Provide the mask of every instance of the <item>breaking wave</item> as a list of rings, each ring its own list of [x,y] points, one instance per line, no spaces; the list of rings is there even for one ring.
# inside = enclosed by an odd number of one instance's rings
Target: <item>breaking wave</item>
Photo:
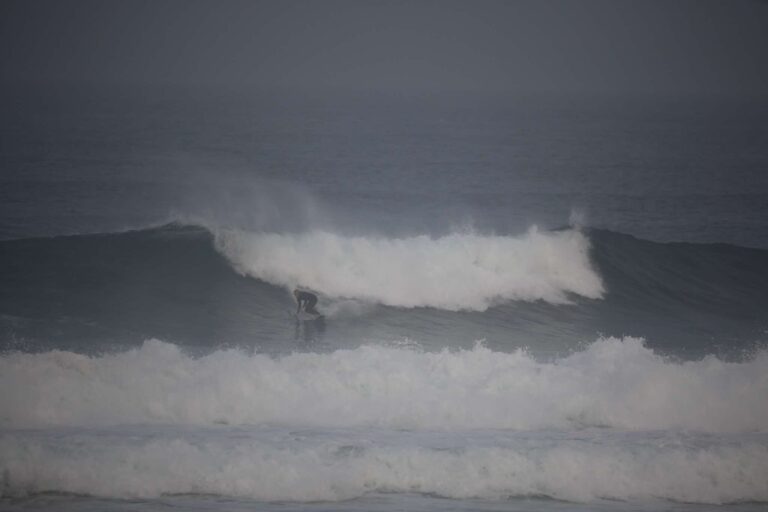
[[[454,233],[437,239],[425,235],[407,238],[351,237],[320,231],[297,234],[273,233],[252,233],[236,230],[219,230],[215,232],[216,248],[230,260],[239,272],[284,287],[306,286],[334,298],[340,297],[365,300],[400,307],[426,306],[450,310],[484,310],[495,303],[508,300],[543,301],[557,304],[568,302],[568,293],[595,299],[601,298],[604,290],[601,280],[589,261],[589,240],[580,231],[541,232],[532,228],[525,236],[517,237]]]
[[[768,431],[768,352],[760,351],[744,363],[726,362],[712,356],[697,361],[673,362],[645,347],[641,339],[608,339],[595,341],[584,350],[550,362],[540,362],[521,349],[511,353],[494,352],[480,345],[470,350],[445,350],[434,352],[371,345],[328,353],[297,353],[277,358],[229,349],[193,358],[174,345],[151,339],[138,349],[95,357],[60,351],[37,354],[13,353],[0,357],[0,427],[31,427],[114,425],[124,424],[257,425],[279,424],[329,428],[368,427],[420,430],[580,428],[594,426],[633,430],[674,428],[710,432]]]

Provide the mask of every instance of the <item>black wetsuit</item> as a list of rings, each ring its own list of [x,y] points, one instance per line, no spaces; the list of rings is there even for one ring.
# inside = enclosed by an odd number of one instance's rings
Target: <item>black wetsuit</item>
[[[297,310],[297,315],[302,309],[306,312],[312,314],[319,314],[319,312],[314,308],[318,301],[317,296],[311,293],[303,291],[296,291],[294,294],[298,303]]]

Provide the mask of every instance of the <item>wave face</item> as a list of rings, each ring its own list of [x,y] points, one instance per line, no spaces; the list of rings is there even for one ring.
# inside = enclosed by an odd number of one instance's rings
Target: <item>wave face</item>
[[[557,304],[568,302],[568,293],[595,299],[602,296],[603,288],[600,278],[590,266],[587,237],[576,231],[541,233],[534,229],[522,237],[484,236],[473,234],[454,234],[438,238],[423,236],[404,238],[347,237],[327,232],[313,232],[302,234],[247,233],[240,231],[216,232],[216,247],[244,274],[284,287],[307,286],[333,298],[353,298],[399,307],[431,307],[449,310],[485,310],[492,304],[509,300],[544,301]]]
[[[655,354],[636,339],[602,339],[582,351],[550,363],[538,362],[526,352],[500,353],[478,346],[471,350],[431,352],[375,346],[367,346],[325,354],[299,353],[277,358],[230,349],[199,358],[184,355],[177,346],[150,340],[139,349],[95,358],[62,351],[35,354],[14,353],[0,358],[0,385],[6,390],[0,399],[0,424],[8,428],[129,424],[281,424],[320,427],[369,427],[444,430],[471,429],[532,429],[594,426],[628,429],[656,429],[679,428],[710,432],[768,431],[768,353],[762,351],[746,363],[727,363],[715,358],[674,364]]]
[[[723,245],[655,243],[604,230],[531,232],[519,237],[457,233],[441,238],[346,237],[325,232],[298,234],[260,234],[173,225],[123,233],[0,241],[3,260],[0,275],[0,348],[38,351],[58,348],[88,353],[137,345],[150,338],[211,349],[229,344],[276,352],[304,349],[307,340],[328,349],[353,347],[367,341],[418,340],[425,348],[468,347],[482,337],[493,350],[509,351],[519,348],[560,352],[599,335],[645,337],[650,347],[685,357],[701,357],[709,353],[740,352],[765,339],[768,321],[768,251]],[[295,304],[288,290],[297,283],[322,291],[320,306],[329,321],[298,331],[294,325]]]
[[[124,233],[0,241],[4,264],[0,270],[0,348],[38,351],[58,348],[88,353],[134,346],[151,337],[210,350],[228,343],[277,353],[306,348],[307,342],[330,349],[355,346],[368,341],[416,339],[426,348],[471,347],[472,340],[484,338],[494,350],[509,351],[519,347],[560,352],[597,336],[643,336],[651,347],[686,357],[700,357],[709,353],[740,352],[765,339],[768,304],[768,251],[721,245],[660,244],[606,231],[530,232],[522,237],[494,237],[460,233],[441,238],[420,237],[397,239],[350,237],[317,232],[300,235],[258,234],[171,225],[158,228]],[[320,306],[328,318],[327,324],[295,329],[289,287],[299,282],[322,290]],[[434,307],[411,307],[432,302]],[[442,259],[432,252],[444,249]],[[375,303],[399,303],[397,307]]]

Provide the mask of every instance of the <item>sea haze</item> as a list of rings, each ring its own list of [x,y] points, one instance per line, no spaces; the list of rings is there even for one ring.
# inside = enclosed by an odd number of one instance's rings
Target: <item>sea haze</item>
[[[229,510],[300,511],[757,511],[768,505],[768,38],[765,2],[587,0],[535,2],[176,1],[6,0],[0,4],[0,417],[0,510],[117,511]],[[298,287],[317,294],[319,318],[300,315],[292,291]]]

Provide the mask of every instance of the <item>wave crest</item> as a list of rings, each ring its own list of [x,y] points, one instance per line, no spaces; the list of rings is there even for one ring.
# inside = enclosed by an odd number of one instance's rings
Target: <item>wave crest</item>
[[[438,238],[419,236],[404,238],[348,237],[324,231],[316,231],[299,234],[253,233],[236,230],[215,230],[216,248],[226,256],[239,272],[274,284],[290,288],[300,285],[315,289],[330,297],[352,298],[400,307],[426,306],[450,310],[484,310],[495,303],[508,300],[568,302],[568,293],[595,299],[601,298],[604,291],[601,279],[592,267],[589,258],[589,241],[581,232],[574,230],[541,233],[534,228],[522,237],[489,236],[467,233],[456,233]]]

